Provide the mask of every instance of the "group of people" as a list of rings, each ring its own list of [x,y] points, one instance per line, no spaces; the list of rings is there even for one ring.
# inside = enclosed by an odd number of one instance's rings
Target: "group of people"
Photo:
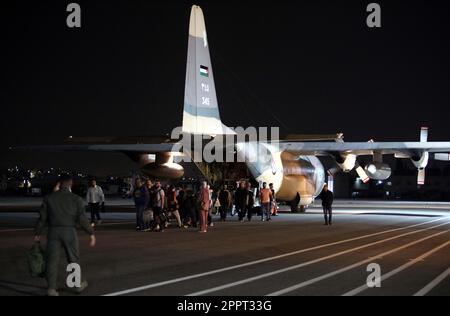
[[[213,225],[210,213],[209,213],[212,203],[211,195],[209,186],[204,182],[200,190],[196,193],[191,190],[187,190],[186,187],[180,188],[173,186],[162,187],[160,180],[154,183],[150,180],[146,180],[137,178],[132,194],[136,208],[136,230],[145,232],[148,231],[155,231],[162,232],[168,227],[170,218],[175,219],[178,228],[198,227],[200,223],[200,232],[206,232],[208,226]],[[206,220],[202,211],[207,211]]]
[[[205,181],[199,191],[195,192],[184,187],[167,186],[163,187],[159,180],[154,183],[150,180],[137,178],[132,194],[134,198],[136,207],[136,226],[138,231],[157,231],[162,232],[169,224],[169,218],[175,218],[178,228],[198,227],[202,219],[201,206],[201,199],[207,200],[202,194],[202,189],[208,192],[208,201],[206,219],[206,227],[213,226],[211,212],[214,208],[219,212],[221,221],[226,221],[228,214],[233,211],[238,215],[239,221],[243,222],[245,218],[250,222],[255,214],[261,214],[261,221],[271,221],[272,216],[277,216],[278,210],[278,205],[276,201],[276,196],[273,184],[263,183],[261,188],[253,188],[251,183],[246,181],[238,182],[235,189],[229,189],[226,183],[215,193]],[[93,227],[102,223],[100,212],[104,211],[105,195],[101,188],[93,178],[89,183],[86,196],[86,201],[90,214],[91,223]],[[325,225],[332,225],[332,206],[334,197],[326,183],[320,196],[324,213]],[[54,191],[59,191],[59,182]],[[255,207],[257,198],[260,205]],[[205,226],[199,231],[206,231]]]
[[[207,183],[203,182],[198,192],[184,187],[167,186],[163,187],[160,181],[153,182],[152,180],[138,178],[131,193],[134,199],[136,210],[136,230],[145,232],[150,231],[162,232],[168,227],[171,218],[175,220],[178,228],[199,227],[199,232],[206,232],[208,227],[214,226],[211,214],[213,209],[217,209],[220,214],[220,221],[226,221],[228,214],[234,210],[238,215],[239,221],[243,222],[245,217],[250,222],[255,213],[261,213],[261,221],[270,221],[272,216],[276,216],[278,211],[273,184],[264,183],[261,189],[253,189],[250,182],[239,182],[235,190],[229,190],[227,185],[223,185],[221,189],[214,192]],[[260,207],[254,207],[257,198],[260,202]]]
[[[221,200],[221,195],[219,192],[219,201],[222,207],[221,212],[221,220],[225,221],[229,209],[234,203],[235,209],[239,217],[239,221],[243,222],[245,217],[249,221],[251,221],[254,214],[259,212],[261,215],[261,221],[270,221],[272,216],[277,216],[278,210],[274,188],[272,183],[268,188],[267,183],[263,183],[262,188],[255,192],[250,182],[241,182],[234,193],[234,200],[230,194],[228,194],[230,200]],[[256,197],[260,202],[259,210],[255,205]]]
[[[133,194],[136,206],[137,222],[137,230],[144,231],[152,229],[162,232],[167,225],[167,212],[176,219],[178,227],[200,226],[199,232],[206,233],[208,227],[213,225],[211,218],[211,207],[219,207],[221,220],[225,221],[228,213],[234,204],[241,222],[246,217],[250,221],[255,210],[255,194],[250,183],[241,182],[235,191],[230,191],[225,184],[215,195],[215,203],[213,203],[213,192],[205,181],[196,193],[185,188],[177,188],[170,186],[163,188],[159,181],[154,183],[150,180],[137,179],[134,187]],[[86,198],[91,210],[91,225],[85,213],[85,203],[80,197],[72,193],[73,179],[68,175],[63,175],[55,188],[54,192],[45,198],[39,212],[39,219],[35,229],[34,241],[39,242],[45,229],[48,227],[46,269],[45,276],[48,283],[47,295],[52,296],[58,296],[57,285],[59,260],[63,248],[69,263],[79,263],[79,247],[76,228],[78,225],[90,236],[89,245],[95,247],[96,239],[92,223],[100,223],[99,207],[104,204],[105,198],[102,189],[97,185],[95,180],[91,180]],[[277,209],[275,193],[272,184],[264,183],[261,189],[256,191],[261,203],[261,220],[270,221]],[[334,196],[326,184],[321,195],[325,219],[325,225],[332,225],[332,207]],[[77,289],[78,293],[82,292],[89,284],[84,280]],[[148,220],[144,220],[148,212]]]

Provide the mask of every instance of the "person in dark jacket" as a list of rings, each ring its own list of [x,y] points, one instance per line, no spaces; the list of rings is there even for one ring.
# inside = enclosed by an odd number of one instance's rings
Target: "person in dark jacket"
[[[248,191],[247,191],[246,187],[245,182],[241,182],[238,189],[236,190],[235,195],[235,201],[236,213],[237,211],[239,217],[239,221],[243,222],[243,220],[246,214],[247,208]]]
[[[61,250],[63,249],[69,264],[79,264],[79,246],[76,226],[80,225],[85,232],[90,235],[90,246],[95,248],[96,240],[93,228],[90,223],[85,214],[85,207],[83,199],[71,192],[73,181],[69,175],[62,175],[60,181],[60,189],[46,197],[39,211],[40,216],[35,229],[35,234],[34,241],[39,242],[44,229],[48,226],[47,243],[46,276],[48,284],[47,296],[59,296],[58,290],[58,272]],[[83,281],[78,289],[76,289],[79,293],[87,287],[87,282]]]
[[[230,192],[228,189],[227,185],[224,185],[220,191],[218,195],[218,197],[220,204],[220,211],[221,221],[226,221],[227,214],[232,205],[232,197]]]
[[[248,195],[246,209],[247,207],[247,218],[249,222],[252,220],[254,204],[255,204],[255,197],[254,193],[252,189],[251,183],[248,183],[246,188],[247,192]]]
[[[190,190],[186,192],[187,196],[187,197],[185,201],[185,208],[188,215],[188,222],[187,220],[188,225],[186,226],[190,226],[189,225],[194,228],[197,228],[198,218],[198,214],[196,204],[196,199],[194,191]]]
[[[177,198],[178,203],[179,207],[179,212],[181,219],[181,220],[184,224],[187,220],[188,214],[186,207],[187,191],[185,186],[184,186],[180,188],[179,187]]]
[[[149,191],[141,179],[137,178],[136,181],[134,191],[133,193],[136,210],[136,221],[137,231],[145,231],[147,228],[144,223],[144,213],[148,206],[150,199]]]
[[[333,193],[330,191],[327,184],[325,184],[322,192],[321,195],[323,209],[325,221],[325,225],[332,225],[332,208],[334,197]]]

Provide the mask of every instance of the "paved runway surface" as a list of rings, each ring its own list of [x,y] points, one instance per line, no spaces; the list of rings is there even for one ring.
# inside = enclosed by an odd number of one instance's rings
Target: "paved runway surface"
[[[443,207],[432,210],[420,210],[419,204],[385,205],[372,207],[360,204],[356,209],[342,207],[336,216],[333,226],[323,226],[321,215],[314,212],[303,214],[282,214],[269,223],[258,221],[239,223],[233,219],[225,223],[215,223],[208,234],[199,234],[195,230],[170,228],[164,233],[138,233],[133,231],[133,214],[117,212],[105,214],[105,224],[98,228],[98,246],[92,250],[87,246],[88,238],[80,233],[83,275],[90,281],[90,288],[82,295],[212,295],[216,296],[307,295],[450,295],[450,215]],[[0,214],[0,295],[45,295],[45,284],[43,280],[29,277],[27,270],[26,254],[32,243],[32,226],[37,218],[35,213],[8,212],[4,206]],[[369,274],[366,270],[370,263],[377,263],[381,266],[382,279],[380,288],[367,288],[366,281]],[[64,267],[61,263],[60,284],[64,283]],[[70,291],[62,290],[61,295],[72,295]]]

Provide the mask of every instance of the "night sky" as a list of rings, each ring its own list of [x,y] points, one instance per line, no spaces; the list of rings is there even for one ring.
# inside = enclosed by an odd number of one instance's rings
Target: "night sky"
[[[380,141],[417,140],[421,125],[430,126],[430,140],[450,140],[447,109],[450,105],[450,31],[449,7],[442,1],[378,1],[382,8],[382,29],[369,29],[366,24],[366,5],[372,1],[146,1],[78,1],[82,9],[82,29],[69,29],[66,25],[66,5],[72,1],[13,1],[1,4],[1,81],[0,99],[1,105],[0,168],[18,164],[30,167],[53,166],[114,173],[125,172],[135,166],[119,154],[68,153],[8,153],[7,146],[31,144],[60,144],[68,135],[87,136],[132,136],[162,134],[181,124],[182,116],[189,16],[191,4],[199,4],[204,10],[222,119],[228,126],[280,126],[284,133],[344,133],[347,141],[365,141],[371,138]]]

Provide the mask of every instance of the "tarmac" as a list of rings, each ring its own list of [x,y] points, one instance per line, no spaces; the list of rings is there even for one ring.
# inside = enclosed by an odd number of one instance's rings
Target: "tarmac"
[[[291,214],[286,210],[269,222],[262,222],[257,216],[250,222],[239,223],[235,217],[229,217],[228,222],[220,222],[214,217],[215,224],[207,234],[200,234],[194,229],[179,229],[171,226],[163,233],[135,233],[135,218],[130,200],[110,201],[102,226],[97,227],[98,246],[94,248],[88,248],[88,237],[80,233],[82,275],[89,281],[90,287],[81,295],[120,295],[217,296],[221,297],[232,296],[369,295],[373,296],[450,295],[450,204],[444,203],[337,201],[333,225],[325,227],[318,206],[311,208],[304,214]],[[32,228],[37,218],[36,210],[40,199],[19,199],[0,199],[0,296],[28,295],[37,296],[45,295],[45,280],[29,276],[26,255],[33,243]],[[60,270],[61,295],[76,295],[64,287],[66,263],[62,260]],[[376,267],[380,269],[380,287],[369,287],[367,281]]]

